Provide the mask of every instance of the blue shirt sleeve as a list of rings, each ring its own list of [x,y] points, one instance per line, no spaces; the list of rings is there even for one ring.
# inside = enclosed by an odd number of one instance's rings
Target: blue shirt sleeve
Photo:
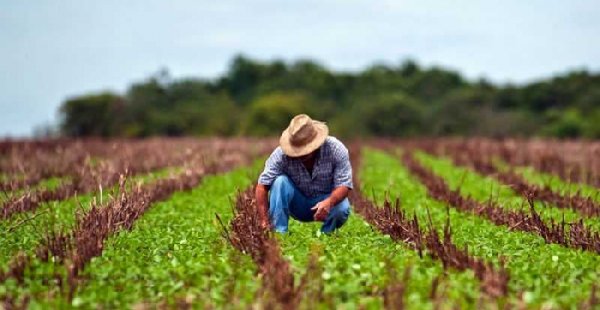
[[[264,170],[259,177],[258,184],[269,186],[272,184],[277,177],[283,174],[284,154],[281,147],[277,147],[272,153],[266,161]]]
[[[341,186],[345,186],[351,189],[353,188],[352,175],[352,169],[350,161],[348,149],[340,143],[340,145],[334,150],[335,154],[334,158],[335,158],[334,178],[333,183],[334,183],[334,189]]]

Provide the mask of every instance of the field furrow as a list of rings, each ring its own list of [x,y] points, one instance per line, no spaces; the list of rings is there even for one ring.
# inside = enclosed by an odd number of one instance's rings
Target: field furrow
[[[319,229],[320,223],[304,223],[290,222],[290,233],[279,237],[284,254],[290,261],[297,275],[301,274],[313,255],[315,248],[319,254],[318,261],[322,266],[321,278],[324,282],[323,287],[324,294],[320,306],[327,308],[340,307],[357,307],[398,309],[400,305],[411,305],[407,308],[427,309],[435,306],[456,307],[473,307],[481,298],[480,283],[472,270],[462,271],[452,268],[445,270],[443,262],[430,255],[421,256],[409,243],[398,242],[388,235],[377,230],[360,216],[351,215],[346,224],[339,230],[330,235],[320,234]],[[356,166],[355,156],[353,160]]]
[[[591,198],[596,204],[600,204],[600,189],[592,186],[580,183],[575,183],[567,182],[556,176],[551,174],[540,172],[532,167],[518,166],[512,168],[529,182],[539,187],[549,187],[551,190],[564,196],[569,196],[576,192],[581,196]]]
[[[441,262],[429,256],[419,257],[418,253],[407,245],[394,241],[391,237],[376,230],[359,216],[351,215],[346,224],[337,232],[329,235],[319,233],[320,223],[291,223],[290,234],[279,238],[284,255],[290,262],[297,277],[304,274],[313,252],[319,253],[318,260],[322,267],[321,277],[324,283],[323,288],[324,295],[321,306],[326,308],[343,307],[353,308],[357,307],[382,308],[387,299],[402,299],[403,303],[412,305],[418,309],[428,309],[438,302],[450,307],[472,307],[480,298],[479,282],[473,272],[446,271]],[[404,286],[403,296],[385,296],[387,292],[400,283]],[[399,280],[394,276],[410,272],[410,278]]]
[[[76,192],[81,193],[97,188],[98,184],[117,183],[120,174],[136,175],[168,167],[179,167],[190,161],[195,160],[209,152],[223,142],[213,139],[166,139],[156,138],[138,141],[118,140],[84,140],[66,141],[49,145],[47,149],[37,149],[35,144],[27,143],[16,144],[0,163],[2,169],[12,175],[0,181],[1,189],[5,189],[11,196],[9,200],[18,207],[18,202],[25,200],[30,205],[51,199],[55,200],[69,196]],[[25,185],[31,185],[51,177],[67,178],[55,191],[31,191],[28,196],[11,195],[18,190],[26,190]],[[266,140],[257,140],[253,146],[257,148],[264,147]],[[249,143],[232,140],[226,143],[244,145]]]
[[[468,247],[472,255],[499,263],[502,256],[506,263],[506,267],[510,273],[509,291],[521,295],[512,296],[510,300],[521,300],[531,306],[562,306],[578,304],[588,300],[594,284],[600,279],[600,256],[588,252],[574,250],[546,243],[544,239],[534,234],[512,231],[505,226],[498,226],[472,213],[461,212],[429,197],[426,189],[405,167],[401,166],[396,158],[376,151],[365,152],[363,173],[361,177],[365,191],[371,189],[375,194],[387,190],[392,194],[401,196],[403,210],[409,214],[414,212],[420,221],[426,221],[430,215],[433,224],[442,227],[449,217],[450,225],[453,229],[453,240],[459,248]],[[384,197],[380,195],[375,198],[378,203],[383,203]],[[577,268],[573,265],[572,261],[577,261]]]
[[[44,144],[33,142],[25,142],[3,143],[0,161],[0,170],[4,174],[0,181],[0,190],[9,192],[36,185],[45,179],[52,178],[59,178],[67,176],[78,168],[84,165],[87,157],[93,149],[91,147],[95,143],[74,143],[74,141],[60,141],[56,140]]]
[[[17,295],[25,294],[39,298],[39,288],[44,286],[45,279],[54,278],[56,282],[45,287],[46,292],[55,292],[58,302],[67,302],[79,303],[81,299],[73,298],[85,283],[89,276],[81,273],[93,259],[103,253],[105,241],[110,236],[132,228],[135,221],[142,216],[145,212],[154,202],[165,199],[176,191],[184,191],[196,186],[205,173],[205,169],[199,166],[197,170],[183,172],[178,178],[165,179],[134,189],[123,192],[105,206],[91,208],[89,212],[79,219],[73,231],[51,236],[50,242],[45,245],[43,250],[37,251],[36,263],[31,263],[29,267],[30,276],[23,281],[24,285],[18,287],[8,294]]]
[[[496,142],[495,153],[500,158],[513,166],[530,166],[541,172],[551,175],[557,176],[567,183],[579,183],[579,185],[587,184],[589,186],[600,190],[600,144],[596,141],[571,141],[510,140],[502,142]]]
[[[394,207],[387,199],[382,207],[378,207],[358,194],[353,197],[354,209],[373,226],[397,242],[403,242],[418,252],[421,257],[424,251],[434,259],[441,261],[445,269],[450,268],[460,271],[471,270],[480,282],[480,290],[488,297],[494,299],[506,296],[508,292],[508,282],[510,277],[504,266],[496,267],[490,263],[472,256],[467,249],[459,249],[452,241],[451,227],[447,224],[443,227],[443,235],[441,239],[437,229],[431,222],[428,228],[423,228],[416,217],[410,218],[402,210],[397,199]]]
[[[275,235],[261,226],[254,197],[253,186],[237,196],[235,207],[235,216],[231,223],[231,234],[225,230],[225,235],[232,245],[241,252],[250,255],[255,263],[262,278],[261,288],[253,302],[255,306],[267,309],[298,309],[301,305],[305,308],[322,302],[322,296],[310,296],[312,300],[308,300],[306,295],[310,291],[318,291],[313,287],[308,289],[307,284],[318,287],[322,287],[320,277],[314,278],[315,274],[310,271],[319,270],[318,263],[314,257],[308,264],[303,277],[297,282],[289,263],[282,255],[281,249]]]
[[[513,209],[513,210],[502,208],[500,204],[491,197],[486,201],[479,201],[467,196],[461,196],[460,189],[452,190],[441,177],[424,167],[414,159],[412,153],[406,151],[402,157],[404,163],[423,183],[428,189],[429,195],[438,200],[445,202],[462,211],[469,212],[482,216],[498,225],[507,225],[512,230],[518,230],[535,233],[541,236],[546,242],[559,244],[568,247],[600,253],[600,234],[592,231],[580,221],[575,223],[557,222],[550,220],[547,224],[539,215],[531,198],[527,202],[530,207],[529,211]]]
[[[233,139],[154,138],[138,140],[78,140],[0,141],[0,192],[5,186],[0,213],[0,309],[32,308],[137,309],[383,309],[558,309],[569,308],[594,309],[599,306],[600,272],[600,189],[562,180],[594,181],[600,173],[597,141],[505,140],[451,138],[408,140],[377,139],[349,142],[354,188],[350,193],[352,213],[343,227],[330,234],[321,233],[321,222],[303,223],[290,219],[289,233],[277,234],[260,226],[253,186],[264,163],[264,155],[273,150],[273,140],[245,138]]]
[[[600,145],[597,141],[553,140],[541,140],[533,139],[529,140],[513,139],[494,140],[483,138],[461,138],[443,139],[421,139],[409,142],[409,144],[423,148],[436,154],[445,153],[461,153],[466,156],[473,155],[491,160],[498,159],[514,167],[523,166],[533,167],[538,171],[559,177],[566,182],[586,184],[592,187],[600,188]]]
[[[433,258],[442,261],[444,268],[452,268],[460,271],[472,270],[480,282],[481,291],[488,297],[494,299],[506,296],[508,288],[509,275],[503,266],[496,268],[493,264],[471,256],[467,249],[460,249],[453,243],[451,235],[452,229],[447,222],[443,228],[433,226],[432,221],[428,222],[428,227],[424,227],[414,214],[412,218],[401,209],[399,197],[394,205],[386,198],[382,207],[378,207],[371,201],[365,198],[361,190],[359,177],[355,174],[354,179],[355,190],[351,194],[352,201],[356,211],[370,224],[383,233],[390,236],[397,242],[403,242],[417,251],[422,258],[424,250]],[[360,151],[353,150],[355,159],[354,163],[360,167]],[[439,231],[443,231],[443,236],[440,240]]]
[[[205,173],[204,169],[186,171],[178,176],[159,180],[143,185],[126,186],[124,176],[120,182],[119,189],[113,197],[107,198],[105,203],[91,202],[91,207],[84,212],[76,212],[76,220],[73,228],[64,228],[46,232],[33,254],[28,256],[21,252],[13,258],[6,273],[0,276],[0,282],[14,280],[19,284],[7,290],[0,297],[9,299],[32,295],[31,285],[47,282],[56,284],[56,288],[50,286],[49,293],[54,289],[66,295],[69,300],[77,289],[81,279],[79,275],[91,259],[101,254],[104,246],[105,239],[110,235],[124,229],[130,229],[136,219],[144,213],[151,203],[163,199],[176,190],[184,190],[196,185]]]
[[[566,192],[556,191],[551,187],[547,185],[540,185],[528,182],[528,180],[516,172],[509,166],[502,169],[494,162],[492,157],[487,155],[483,152],[478,152],[477,148],[470,147],[467,145],[458,145],[454,148],[446,148],[444,154],[450,157],[456,165],[470,167],[482,175],[491,177],[496,179],[501,183],[509,187],[516,193],[524,197],[531,198],[561,209],[570,209],[588,217],[595,217],[600,216],[600,203],[590,196],[585,196],[578,192]],[[434,155],[442,155],[442,154],[431,154]]]
[[[5,268],[12,257],[13,257],[19,252],[29,255],[33,254],[35,250],[45,239],[45,237],[48,233],[71,229],[76,224],[76,213],[89,210],[94,200],[99,202],[108,200],[111,195],[115,196],[117,188],[103,189],[102,195],[98,192],[74,197],[61,201],[48,202],[43,204],[34,211],[16,215],[8,219],[0,221],[0,247],[4,250],[0,252],[0,270]],[[169,176],[175,172],[173,169],[167,169],[148,174],[133,177],[128,180],[131,185],[139,182],[148,183]]]
[[[151,162],[137,161],[137,164],[127,164],[128,160],[119,157],[108,159],[92,166],[87,160],[82,169],[63,174],[69,178],[62,178],[60,182],[52,187],[39,187],[29,188],[18,191],[13,191],[5,197],[0,208],[0,220],[9,218],[15,214],[26,212],[30,212],[38,208],[41,204],[51,201],[61,201],[76,195],[96,191],[100,188],[109,188],[117,184],[122,175],[130,175],[145,174],[170,167],[172,168],[184,165],[186,161],[171,159],[149,160]],[[79,166],[75,163],[74,168]],[[173,165],[174,161],[178,164]]]
[[[600,233],[598,229],[598,219],[590,219],[582,220],[575,212],[568,215],[558,213],[567,210],[554,209],[535,203],[532,197],[523,197],[515,194],[509,189],[494,183],[487,188],[483,187],[483,180],[491,181],[466,169],[447,165],[443,170],[438,164],[443,164],[443,161],[423,154],[419,157],[429,167],[424,167],[412,157],[410,153],[406,152],[404,158],[406,163],[410,163],[414,173],[418,173],[421,179],[429,182],[430,194],[439,195],[439,199],[447,199],[452,202],[454,206],[469,212],[475,212],[500,225],[508,225],[511,229],[532,232],[540,235],[548,242],[583,250],[590,251],[600,254]],[[507,195],[496,194],[495,188],[508,190]],[[445,180],[449,180],[453,185],[448,185]],[[459,172],[463,174],[457,179]]]
[[[45,240],[48,233],[60,231],[70,231],[76,222],[76,211],[84,211],[89,209],[93,200],[106,201],[110,195],[115,193],[115,188],[99,188],[99,192],[92,194],[74,197],[63,201],[57,201],[44,203],[33,212],[28,212],[16,214],[5,220],[0,220],[0,246],[3,250],[0,254],[0,270],[5,269],[11,258],[21,251],[28,255],[32,255],[37,247]],[[204,162],[218,171],[230,168],[233,164],[247,163],[249,159],[265,152],[264,148],[269,142],[265,141],[253,144],[240,142],[235,140],[222,142],[209,140],[209,142],[201,142],[201,146],[211,142],[212,146],[194,155],[186,155],[197,162]],[[129,178],[129,183],[134,184],[141,182],[150,183],[167,177],[185,170],[185,166],[190,164],[186,162],[182,168],[164,169],[153,173],[140,175]]]

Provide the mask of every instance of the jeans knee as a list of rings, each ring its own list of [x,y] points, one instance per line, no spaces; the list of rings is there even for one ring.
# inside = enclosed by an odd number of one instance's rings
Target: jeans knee
[[[281,196],[287,200],[292,199],[294,191],[294,187],[292,182],[287,175],[279,175],[274,181],[271,186],[271,196],[273,199],[274,195]]]
[[[276,188],[286,187],[290,185],[291,183],[291,181],[287,175],[279,175],[273,182],[272,187],[278,187]]]
[[[350,214],[350,204],[347,198],[338,204],[331,210],[327,220],[322,227],[321,231],[325,233],[330,233],[344,225],[348,219]]]
[[[350,204],[348,199],[346,198],[336,206],[336,207],[332,209],[333,215],[333,217],[340,219],[345,219],[349,216],[350,212]]]

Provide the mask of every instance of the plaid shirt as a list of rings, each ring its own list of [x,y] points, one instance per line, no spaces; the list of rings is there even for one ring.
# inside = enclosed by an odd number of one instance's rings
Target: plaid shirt
[[[311,176],[300,160],[288,157],[283,151],[281,147],[277,147],[266,161],[264,170],[258,179],[258,183],[263,185],[270,186],[278,176],[284,174],[288,176],[299,190],[308,198],[331,194],[334,188],[341,186],[352,188],[352,168],[350,163],[348,150],[336,137],[328,136],[320,148],[313,168]]]

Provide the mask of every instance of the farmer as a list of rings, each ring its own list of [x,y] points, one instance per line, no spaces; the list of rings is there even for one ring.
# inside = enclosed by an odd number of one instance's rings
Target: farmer
[[[275,149],[266,162],[264,171],[260,175],[256,189],[256,197],[259,215],[263,227],[272,228],[277,232],[284,233],[288,231],[288,221],[290,216],[302,222],[319,221],[324,222],[321,228],[322,232],[329,233],[342,226],[346,221],[350,213],[350,206],[347,196],[352,187],[352,169],[347,148],[336,138],[328,135],[328,128],[325,123],[313,120],[307,115],[301,114],[294,117],[287,128],[282,134],[279,141],[280,146]]]

